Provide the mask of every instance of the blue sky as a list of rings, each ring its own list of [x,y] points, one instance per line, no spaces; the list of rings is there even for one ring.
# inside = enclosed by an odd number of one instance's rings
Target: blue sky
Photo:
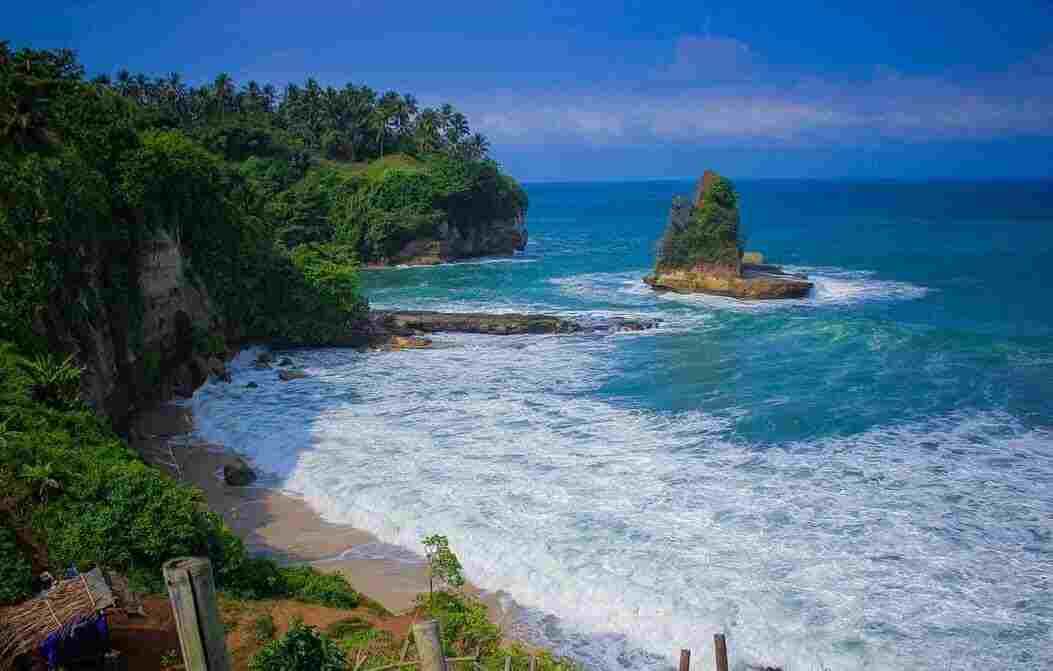
[[[250,78],[281,84],[310,76],[335,85],[350,81],[415,94],[424,104],[455,103],[493,143],[495,157],[522,180],[669,178],[694,175],[709,166],[736,177],[872,177],[885,178],[1053,176],[1053,1],[919,2],[844,3],[801,1],[791,3],[671,2],[385,2],[381,0],[345,0],[341,2],[169,2],[131,7],[113,2],[15,3],[6,9],[0,37],[21,46],[74,48],[91,73],[128,69],[153,75],[179,71],[190,82],[202,82],[225,70],[242,83]]]

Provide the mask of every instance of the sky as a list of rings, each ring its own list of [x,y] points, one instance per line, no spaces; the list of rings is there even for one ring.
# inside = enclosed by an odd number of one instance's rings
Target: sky
[[[12,3],[3,13],[0,36],[16,46],[75,49],[91,75],[125,68],[155,76],[177,71],[190,83],[202,83],[225,71],[241,83],[250,79],[282,85],[312,76],[324,84],[355,83],[414,95],[424,104],[452,103],[467,114],[474,129],[490,137],[493,156],[516,177],[526,181],[657,179],[695,176],[708,167],[738,178],[870,178],[888,179],[1053,177],[1053,0],[964,2],[887,0],[877,3],[799,0],[795,2],[573,2],[344,0],[340,2],[203,2],[189,1],[149,3],[81,2]]]

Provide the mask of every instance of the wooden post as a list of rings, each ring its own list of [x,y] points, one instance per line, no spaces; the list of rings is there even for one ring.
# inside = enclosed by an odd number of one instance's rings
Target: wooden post
[[[529,671],[537,671],[537,658],[533,654],[530,658],[529,667]]]
[[[186,671],[229,671],[230,666],[225,643],[225,633],[219,614],[210,561],[206,558],[180,558],[165,562],[163,570],[175,618]]]
[[[512,671],[512,661],[510,656],[506,656],[506,658],[504,666],[504,671]]]
[[[439,625],[436,620],[428,620],[423,622],[414,623],[412,627],[413,634],[417,649],[422,671],[447,671],[447,664],[443,653]]]
[[[722,634],[715,634],[714,637],[716,664],[717,671],[728,671],[729,668],[727,652],[725,636]]]
[[[681,649],[680,654],[679,667],[678,671],[689,671],[690,667],[690,659],[691,653],[689,649]]]

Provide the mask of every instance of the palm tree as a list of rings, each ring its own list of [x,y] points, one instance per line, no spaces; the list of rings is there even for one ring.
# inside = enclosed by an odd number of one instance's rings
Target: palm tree
[[[390,91],[384,94],[374,109],[374,122],[377,133],[377,146],[380,157],[384,156],[384,138],[387,132],[389,125],[396,114],[401,101],[400,97],[396,92]]]
[[[490,146],[489,142],[485,136],[477,132],[466,142],[466,152],[469,159],[477,161],[486,158]]]
[[[213,94],[215,103],[221,118],[225,112],[232,109],[235,92],[233,82],[229,74],[225,73],[221,73],[215,78],[213,86]]]
[[[128,96],[131,88],[131,73],[126,69],[122,68],[117,72],[116,79],[116,88],[118,93],[123,96]]]
[[[425,108],[419,115],[416,120],[415,136],[418,149],[421,153],[431,153],[439,150],[441,143],[440,129],[441,119],[440,115],[436,110],[429,108]]]

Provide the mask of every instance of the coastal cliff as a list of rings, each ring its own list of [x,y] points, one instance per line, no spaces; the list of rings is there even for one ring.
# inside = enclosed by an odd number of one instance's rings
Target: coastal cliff
[[[411,240],[385,263],[377,262],[370,265],[435,265],[463,259],[485,256],[508,256],[525,249],[528,239],[524,212],[520,210],[509,218],[492,220],[476,226],[463,226],[442,221],[436,228],[435,235]]]
[[[745,299],[774,299],[799,298],[807,295],[814,285],[804,276],[785,272],[778,266],[763,263],[763,257],[756,252],[745,253],[741,234],[737,195],[732,182],[707,169],[697,185],[691,202],[681,197],[674,198],[665,232],[659,244],[655,272],[643,281],[657,291],[670,291],[680,293],[703,293]]]
[[[80,395],[88,405],[119,427],[124,425],[130,413],[145,402],[170,399],[177,394],[188,395],[211,375],[225,376],[225,323],[204,286],[189,279],[184,252],[169,235],[161,231],[135,246],[117,246],[92,243],[76,285],[53,295],[36,326],[56,350],[72,355],[81,366]],[[138,300],[108,303],[98,298],[106,295],[114,265],[123,265],[130,283],[138,288]],[[70,307],[79,303],[94,303],[94,312],[85,319]]]

